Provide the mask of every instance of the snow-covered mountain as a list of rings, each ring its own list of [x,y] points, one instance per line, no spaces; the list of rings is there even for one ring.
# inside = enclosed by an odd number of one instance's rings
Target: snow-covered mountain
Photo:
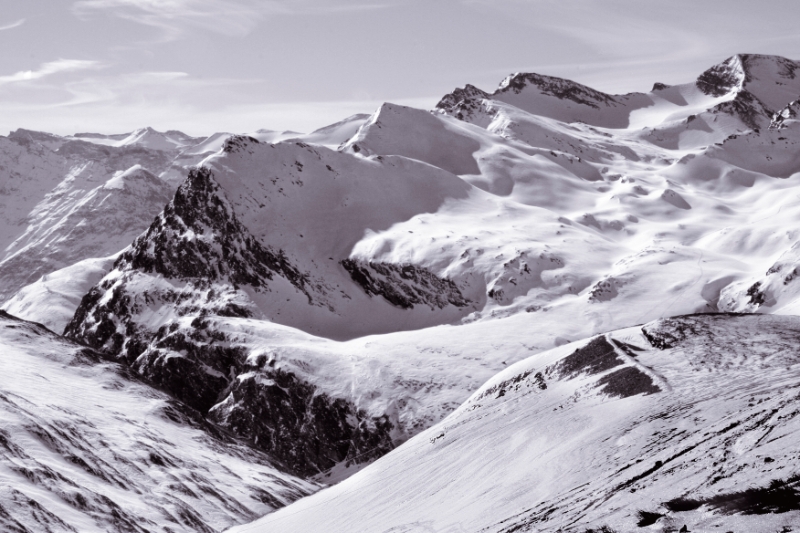
[[[116,136],[81,134],[80,140],[31,133],[25,147],[10,137],[6,145],[56,176],[27,201],[0,211],[25,218],[25,228],[7,239],[20,258],[76,253],[37,275],[3,305],[9,311],[40,320],[117,361],[297,475],[331,482],[346,477],[410,438],[414,439],[355,479],[382,479],[383,468],[428,437],[413,437],[451,414],[458,419],[476,404],[464,403],[484,382],[514,363],[551,369],[540,381],[558,391],[552,402],[587,393],[580,420],[598,420],[623,404],[623,413],[648,413],[673,384],[692,381],[680,358],[651,375],[620,354],[624,383],[651,380],[646,396],[607,401],[612,373],[597,374],[594,384],[556,368],[582,345],[562,346],[573,341],[675,315],[724,311],[791,315],[797,306],[798,235],[792,223],[800,214],[800,126],[795,115],[800,94],[799,63],[774,56],[737,55],[709,69],[692,82],[674,86],[656,83],[651,92],[612,96],[570,81],[537,74],[513,74],[492,93],[468,85],[445,96],[432,112],[386,103],[370,116],[355,116],[307,135],[261,130],[250,135],[216,134],[204,139],[147,130]],[[133,159],[90,188],[59,177],[67,152],[142,153],[166,166]],[[597,503],[598,514],[573,514],[579,500],[568,500],[575,523],[557,522],[564,527],[626,527],[632,511]],[[520,500],[507,497],[507,506],[486,514],[485,527],[529,528]],[[576,438],[569,451],[598,445],[589,469],[622,458],[590,432]],[[647,347],[636,329],[609,336],[640,348],[647,365],[655,369],[658,351]],[[728,347],[731,334],[722,314],[698,339]],[[697,403],[709,382],[699,378],[668,401]],[[331,522],[381,532],[371,513],[351,503],[365,522]],[[497,421],[487,413],[486,425],[462,445],[475,451]],[[794,331],[793,321],[776,317],[763,322],[766,331]],[[698,412],[712,421],[727,420],[714,404],[702,404]],[[722,369],[732,399],[743,393],[732,371]],[[98,237],[75,233],[81,222],[110,244],[87,249]],[[364,500],[387,506],[392,494],[378,491]],[[143,197],[141,211],[122,214],[121,206]],[[419,506],[420,525],[440,508]],[[571,498],[567,484],[545,498]],[[649,453],[637,439],[625,453]],[[642,512],[663,514],[654,498]],[[537,371],[516,381],[538,385]],[[538,407],[511,415],[528,421]],[[515,377],[506,371],[486,387]],[[603,435],[611,439],[621,427],[611,425]],[[149,218],[143,206],[157,204],[162,202]],[[115,235],[106,228],[127,228]]]
[[[797,462],[800,421],[796,404],[800,388],[800,360],[797,355],[800,321],[797,317],[703,315],[660,320],[641,327],[620,330],[534,355],[490,379],[449,417],[343,482],[246,526],[231,528],[230,533],[319,531],[376,533],[429,531],[442,532],[532,532],[729,531],[763,533],[792,530],[800,521],[800,479]]]
[[[41,306],[28,289],[15,295],[24,286],[34,283],[42,285],[42,277],[64,268],[70,268],[79,261],[111,256],[130,244],[152,221],[170,200],[178,186],[187,177],[189,168],[220,149],[230,134],[218,133],[205,138],[194,138],[177,131],[158,132],[150,128],[143,128],[128,134],[110,135],[82,133],[66,137],[20,129],[0,139],[0,274],[0,302],[5,310],[62,331],[76,308],[71,299],[49,297],[46,307]],[[357,115],[309,134],[291,134],[298,140],[337,146],[350,137],[367,117]],[[81,284],[78,292],[85,293],[91,285]],[[74,286],[66,291],[73,294],[78,288]],[[14,301],[7,301],[14,294]]]
[[[72,343],[37,324],[21,321],[0,311],[0,495],[0,530],[8,532],[214,532],[255,518],[317,490],[318,485],[289,476],[273,459],[249,448],[209,425],[197,413],[169,396],[142,383],[125,367],[105,361],[96,352]]]
[[[445,364],[426,370],[431,382],[447,384],[429,391],[374,353],[353,357],[343,385],[341,370],[327,362],[343,340],[395,332],[390,340],[404,346],[423,329],[429,337],[475,338],[467,324],[513,318],[501,331],[527,329],[511,343],[490,334],[495,346],[523,345],[535,351],[608,330],[676,314],[724,310],[790,311],[795,301],[793,285],[760,281],[763,272],[790,272],[797,234],[783,229],[800,207],[791,195],[800,165],[794,145],[800,138],[790,110],[800,91],[795,62],[768,56],[736,56],[700,75],[697,81],[669,88],[658,83],[651,93],[610,96],[562,79],[530,74],[509,76],[492,95],[469,87],[446,96],[433,113],[390,104],[383,105],[338,151],[289,139],[272,145],[247,136],[231,137],[184,182],[167,208],[115,263],[114,269],[84,297],[66,334],[127,361],[143,375],[306,475],[358,457],[372,458],[439,419],[473,391],[476,383],[529,351],[507,356],[460,357],[462,378]],[[304,403],[281,409],[273,407],[287,391],[312,390],[327,414],[318,417]],[[427,349],[409,355],[408,366],[417,365]],[[280,355],[294,346],[314,346],[291,356]],[[337,437],[325,437],[332,416]],[[461,326],[426,330],[443,323]],[[360,379],[371,372],[380,379]]]

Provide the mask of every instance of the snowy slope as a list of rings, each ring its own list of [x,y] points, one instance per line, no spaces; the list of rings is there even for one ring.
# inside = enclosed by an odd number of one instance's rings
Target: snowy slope
[[[125,368],[104,361],[94,352],[61,338],[39,325],[22,321],[0,312],[0,530],[11,532],[213,532],[254,518],[316,490],[315,485],[282,473],[269,457],[249,449],[211,427],[183,404],[133,378]]]
[[[149,127],[144,127],[129,133],[108,135],[91,133],[79,133],[67,138],[71,139],[80,140],[100,145],[117,147],[132,146],[162,151],[174,151],[194,146],[203,140],[200,138],[194,138],[182,132],[173,130],[165,132],[159,132]]]
[[[272,144],[248,136],[218,137],[206,146],[219,146],[180,188],[168,207],[116,262],[112,271],[86,294],[66,332],[127,362],[145,377],[306,475],[361,459],[371,459],[443,417],[503,365],[575,339],[676,314],[725,310],[789,313],[798,305],[793,283],[798,234],[790,228],[800,212],[796,190],[800,167],[794,147],[800,137],[792,111],[796,97],[775,105],[800,89],[791,61],[768,56],[737,56],[704,72],[695,82],[670,88],[657,84],[649,94],[609,96],[566,81],[534,75],[513,76],[493,95],[468,87],[444,98],[435,114],[392,104],[382,105],[338,151],[290,139]],[[304,400],[320,398],[314,408]]]
[[[2,306],[3,310],[15,316],[42,324],[52,331],[62,332],[71,319],[83,296],[112,269],[116,256],[104,258],[93,258],[85,259],[69,266],[44,275],[34,282],[22,288]]]
[[[27,228],[5,250],[5,254],[0,264],[0,281],[6,289],[2,292],[7,295],[21,283],[28,284],[49,273],[72,264],[77,260],[107,255],[127,246],[152,220],[168,202],[174,191],[173,187],[137,164],[124,171],[117,171],[104,183],[95,186],[96,175],[73,174],[48,193],[26,217]],[[75,183],[83,179],[89,182],[85,186]]]
[[[129,244],[163,208],[187,173],[173,168],[173,161],[177,153],[149,149],[133,144],[120,147],[104,146],[47,134],[19,130],[6,137],[0,137],[0,273],[0,303],[4,301],[25,285],[36,281],[39,277],[87,258],[106,256],[117,252]]]
[[[800,492],[796,441],[800,427],[795,401],[800,390],[797,341],[800,323],[796,317],[707,315],[663,320],[578,342],[532,356],[492,378],[449,417],[346,480],[252,524],[233,528],[230,532],[357,531],[365,533],[426,531],[491,532],[532,531],[542,532],[629,531],[676,531],[686,525],[689,531],[789,532],[800,520]]]

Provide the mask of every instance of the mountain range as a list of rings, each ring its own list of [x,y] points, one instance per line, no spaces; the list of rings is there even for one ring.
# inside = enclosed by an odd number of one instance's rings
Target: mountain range
[[[0,270],[7,347],[20,364],[9,364],[9,377],[44,364],[70,388],[79,377],[110,396],[103,412],[87,405],[65,414],[45,403],[43,382],[11,395],[36,405],[37,423],[15,422],[37,445],[26,460],[61,473],[60,486],[21,473],[15,448],[6,446],[7,488],[34,503],[0,508],[0,518],[20,530],[126,530],[223,529],[333,485],[237,531],[630,531],[639,527],[774,531],[800,521],[793,408],[798,296],[800,189],[799,61],[742,53],[708,69],[686,85],[655,83],[651,92],[610,95],[565,79],[530,73],[512,74],[492,93],[467,85],[448,94],[430,111],[386,103],[371,115],[357,115],[309,134],[263,130],[198,138],[146,128],[120,136],[82,133],[67,137],[20,130],[0,139],[0,217],[4,218]],[[95,486],[79,481],[55,426],[110,420],[90,433],[114,449],[141,453],[129,434],[147,430],[153,407],[118,418],[113,402],[134,404],[145,394],[185,414],[168,421],[173,447],[184,439],[213,443],[196,465],[150,461],[146,472],[123,480],[108,458],[81,458]],[[138,500],[109,495],[114,504],[98,503],[96,483],[114,483],[146,495],[166,477],[242,462],[265,465],[259,474],[282,480],[262,494],[232,466],[215,488],[244,507],[189,484],[192,520],[181,515],[170,491],[162,491],[149,511],[117,521],[114,509],[140,509]],[[83,509],[67,496],[67,485],[91,504]],[[2,413],[21,421],[16,399]]]

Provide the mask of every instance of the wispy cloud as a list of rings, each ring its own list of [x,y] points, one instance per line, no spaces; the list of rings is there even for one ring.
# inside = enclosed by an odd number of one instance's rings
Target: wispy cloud
[[[85,69],[96,68],[101,65],[98,61],[86,60],[60,59],[55,61],[44,63],[36,70],[21,71],[7,76],[0,76],[0,85],[12,83],[36,80],[55,74]]]
[[[162,30],[167,41],[177,39],[190,27],[203,29],[227,35],[244,35],[251,31],[266,15],[283,12],[285,8],[282,2],[269,0],[89,0],[79,0],[73,6],[73,12],[82,19],[99,12],[103,12]]]
[[[22,26],[26,21],[26,19],[21,19],[6,25],[0,26],[0,31],[8,30],[16,28]]]
[[[247,35],[265,18],[272,15],[315,14],[368,11],[390,7],[390,3],[362,2],[339,2],[335,5],[313,0],[78,0],[73,5],[72,10],[75,15],[84,19],[98,13],[105,13],[162,30],[164,40],[174,40],[184,36],[189,29],[202,29],[225,35],[234,36]]]

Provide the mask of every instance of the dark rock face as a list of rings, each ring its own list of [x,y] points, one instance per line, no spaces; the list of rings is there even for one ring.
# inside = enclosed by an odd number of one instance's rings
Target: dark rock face
[[[791,102],[780,111],[773,114],[769,129],[781,129],[785,127],[785,121],[788,119],[792,119],[797,117],[797,110],[800,105],[800,98],[799,98]]]
[[[229,280],[235,285],[247,285],[263,288],[276,272],[304,292],[307,278],[288,262],[283,253],[264,247],[240,224],[227,201],[214,180],[209,169],[199,168],[191,171],[187,181],[178,189],[173,200],[156,219],[145,234],[136,239],[131,250],[122,255],[115,264],[115,268],[133,269],[179,279]],[[191,231],[197,238],[186,235]]]
[[[483,99],[491,97],[489,94],[469,84],[467,84],[463,89],[459,88],[455,89],[452,93],[445,95],[436,106],[436,109],[462,120],[471,116],[481,109]]]
[[[761,122],[766,122],[774,113],[770,110],[757,98],[753,94],[746,90],[740,90],[733,100],[719,104],[713,108],[713,112],[723,112],[740,118],[744,124],[756,131],[760,130]]]
[[[650,395],[660,392],[660,388],[654,384],[651,377],[634,367],[625,367],[602,377],[598,381],[598,386],[602,387],[600,391],[612,397],[624,398],[640,394]]]
[[[227,317],[249,317],[257,313],[239,287],[245,286],[255,291],[268,291],[271,279],[282,277],[313,301],[307,275],[291,264],[282,251],[268,248],[255,239],[236,217],[232,207],[207,168],[195,168],[170,203],[152,224],[116,262],[113,271],[84,297],[64,334],[128,364],[137,374],[233,432],[284,463],[288,470],[301,475],[311,475],[348,460],[367,461],[392,449],[391,424],[384,418],[369,418],[348,400],[330,397],[292,373],[269,367],[254,367],[248,361],[250,348],[218,322]],[[148,313],[167,312],[174,316],[154,331],[146,325]],[[236,145],[240,149],[246,149],[247,140]],[[427,277],[415,273],[430,284]]]
[[[415,304],[427,305],[432,309],[445,307],[449,304],[458,307],[465,307],[471,302],[464,297],[455,283],[448,279],[440,278],[425,268],[409,264],[399,265],[380,262],[364,262],[346,258],[341,264],[350,274],[352,278],[369,295],[380,295],[395,306],[405,309],[412,309]]]
[[[260,142],[253,137],[240,135],[234,135],[225,140],[223,147],[223,151],[226,153],[235,153],[247,150],[249,144],[257,144]]]
[[[696,82],[697,87],[705,94],[710,96],[719,97],[729,93],[735,89],[741,87],[744,82],[743,73],[737,70],[738,58],[735,56],[722,63],[711,67],[699,76]]]
[[[623,364],[612,345],[608,342],[604,336],[598,336],[593,339],[585,346],[576,350],[548,369],[548,374],[553,373],[563,379],[572,379],[581,374],[594,375],[605,371]]]
[[[532,73],[520,73],[509,77],[501,85],[500,93],[513,91],[516,95],[529,85],[535,86],[544,94],[558,98],[568,100],[594,108],[599,109],[599,104],[614,105],[618,102],[614,97],[591,88],[566,79]]]
[[[386,417],[370,418],[362,411],[357,410],[345,400],[318,393],[314,387],[301,381],[294,374],[268,368],[249,367],[248,372],[233,380],[225,392],[226,398],[209,413],[210,419],[238,435],[245,437],[257,447],[266,450],[280,458],[291,471],[306,475],[312,475],[326,470],[343,461],[362,462],[377,458],[391,450],[393,446],[390,436],[392,425]]]
[[[711,497],[701,498],[696,499],[687,497],[676,498],[662,504],[671,511],[679,513],[693,510],[705,505],[718,512],[728,515],[740,514],[747,515],[758,515],[783,513],[800,510],[800,491],[798,487],[800,483],[800,476],[792,476],[787,479],[775,479],[768,486],[760,487],[750,487],[740,491],[729,493],[721,493]]]

